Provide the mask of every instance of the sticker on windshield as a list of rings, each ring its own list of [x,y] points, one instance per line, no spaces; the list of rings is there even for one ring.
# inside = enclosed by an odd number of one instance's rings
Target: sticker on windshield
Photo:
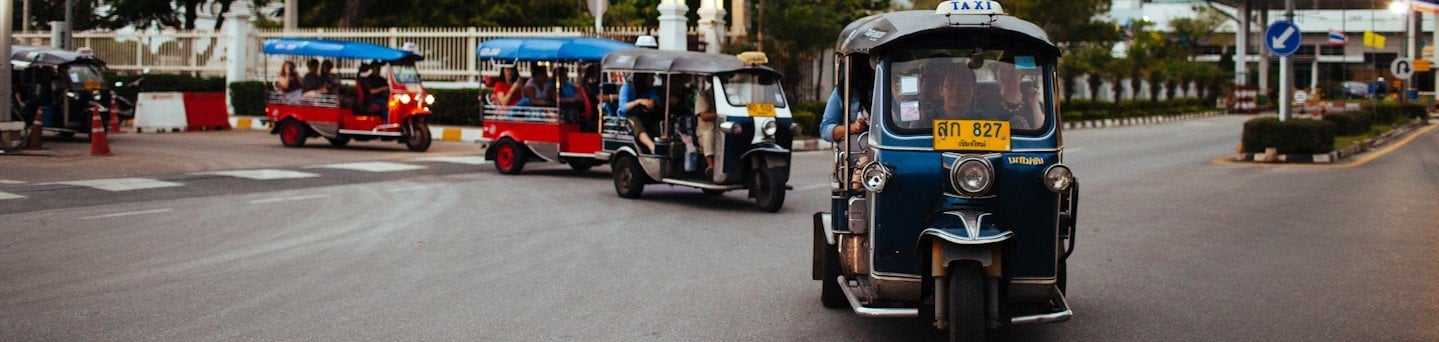
[[[900,95],[912,95],[918,93],[918,77],[914,76],[902,76],[900,79]]]
[[[920,119],[919,105],[919,101],[907,101],[905,102],[901,102],[900,107],[900,117],[901,121],[916,121]]]
[[[1036,65],[1033,56],[1016,56],[1014,61],[1016,68],[1021,69],[1035,69]]]

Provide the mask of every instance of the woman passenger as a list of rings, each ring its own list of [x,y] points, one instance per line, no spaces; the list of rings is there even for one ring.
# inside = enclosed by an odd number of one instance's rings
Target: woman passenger
[[[493,97],[492,103],[503,107],[512,106],[519,102],[520,96],[517,95],[523,83],[518,74],[517,70],[512,66],[502,68],[498,81],[493,84],[494,91],[492,95]]]
[[[291,61],[285,61],[282,65],[274,89],[281,94],[284,102],[289,103],[295,103],[300,99],[303,89],[303,85],[297,72],[295,63]]]

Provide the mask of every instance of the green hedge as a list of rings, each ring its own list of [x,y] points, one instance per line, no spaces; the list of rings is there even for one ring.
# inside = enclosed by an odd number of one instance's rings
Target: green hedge
[[[241,115],[265,115],[266,91],[268,88],[264,81],[246,81],[244,82],[237,82],[230,85],[231,95],[231,101],[235,108],[235,113]]]
[[[455,125],[476,126],[480,125],[480,104],[478,98],[481,94],[479,89],[472,88],[454,89],[435,89],[431,88],[425,90],[435,97],[435,103],[431,106],[432,114],[427,121],[432,124],[443,125]]]
[[[1242,147],[1245,152],[1262,153],[1267,148],[1276,148],[1278,153],[1285,154],[1304,154],[1327,153],[1333,151],[1335,135],[1335,125],[1325,121],[1305,119],[1291,119],[1281,123],[1276,117],[1261,117],[1249,120],[1244,125],[1242,140]]]
[[[1073,100],[1061,103],[1060,107],[1062,120],[1071,122],[1075,121],[1126,118],[1197,113],[1213,107],[1214,101],[1209,99],[1197,98],[1186,98],[1163,101],[1127,100],[1118,102],[1083,100]]]
[[[791,110],[794,122],[799,125],[801,132],[798,133],[804,136],[818,136],[819,124],[827,102],[819,101],[802,101],[800,102],[789,103],[794,106]]]
[[[1346,136],[1361,135],[1369,132],[1374,123],[1373,114],[1366,111],[1347,111],[1345,112],[1333,113],[1323,116],[1323,121],[1331,123],[1334,126],[1336,135],[1341,136]]]

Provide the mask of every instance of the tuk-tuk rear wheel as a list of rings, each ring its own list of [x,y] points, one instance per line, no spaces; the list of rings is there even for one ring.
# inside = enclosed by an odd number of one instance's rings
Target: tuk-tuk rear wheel
[[[781,180],[783,178],[778,175],[779,169],[771,169],[765,163],[761,163],[759,169],[754,171],[753,179],[756,181],[752,186],[754,190],[756,203],[760,206],[761,210],[772,213],[780,210],[783,205],[785,198],[785,187]]]
[[[512,140],[505,140],[496,145],[495,158],[495,164],[497,171],[503,174],[519,174],[523,169],[528,157],[526,148],[521,147],[519,143]]]
[[[338,136],[334,138],[326,138],[330,145],[334,147],[343,147],[347,145],[351,140],[351,138],[347,136]]]
[[[614,162],[614,169],[612,174],[616,191],[619,196],[625,198],[637,198],[642,194],[644,186],[648,181],[648,177],[641,168],[636,158],[628,155],[620,155]]]
[[[952,267],[949,271],[947,288],[948,294],[947,324],[949,341],[984,341],[987,329],[985,299],[986,295],[983,271],[977,263],[969,262],[961,262]]]
[[[280,124],[279,133],[282,144],[287,147],[303,147],[309,134],[308,129],[299,121],[292,119],[287,119]]]

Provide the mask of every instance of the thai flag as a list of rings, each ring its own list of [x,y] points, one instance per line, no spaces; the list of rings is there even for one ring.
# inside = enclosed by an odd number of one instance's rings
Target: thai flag
[[[1344,33],[1337,30],[1330,30],[1328,37],[1328,41],[1329,45],[1334,46],[1341,46],[1346,45],[1347,41],[1347,37]]]

